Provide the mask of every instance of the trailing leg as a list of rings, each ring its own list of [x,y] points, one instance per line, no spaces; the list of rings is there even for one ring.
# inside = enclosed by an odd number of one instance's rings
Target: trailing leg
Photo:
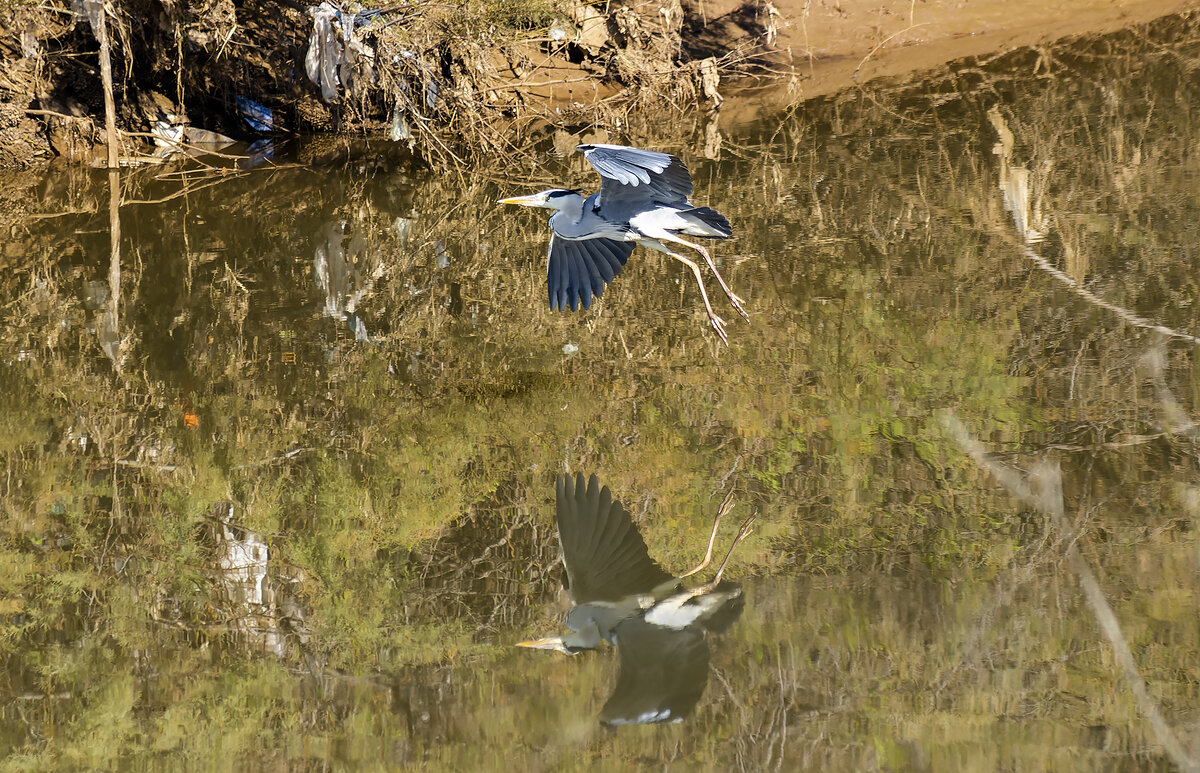
[[[683,256],[664,248],[664,252],[688,266],[692,271],[699,289],[710,323],[723,342],[728,346],[728,339],[725,329],[725,323],[720,317],[716,315],[711,306],[698,265],[693,261]]]
[[[713,580],[697,588],[696,596],[710,592],[716,588],[720,582],[723,573],[734,550],[742,541],[752,534],[753,530],[752,526],[755,520],[755,516],[751,515],[742,524],[734,539]]]
[[[711,255],[707,249],[701,245],[684,240],[674,235],[672,241],[696,250],[703,256],[707,264],[717,279],[720,286],[735,309],[748,323],[749,317],[743,306],[744,300],[738,296],[732,291],[719,272]]]
[[[714,519],[712,530],[704,559],[696,566],[684,574],[680,575],[678,579],[682,579],[697,573],[708,566],[711,562],[714,545],[721,519],[732,510],[734,493],[733,489],[731,488],[721,505]]]

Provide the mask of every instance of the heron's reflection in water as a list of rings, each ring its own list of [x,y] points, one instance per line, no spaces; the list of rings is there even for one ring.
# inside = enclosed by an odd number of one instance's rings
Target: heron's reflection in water
[[[618,648],[620,669],[617,685],[601,711],[600,721],[607,725],[682,721],[694,708],[707,685],[709,666],[708,634],[725,630],[739,617],[745,604],[740,585],[720,579],[734,547],[751,533],[752,517],[743,523],[712,581],[685,590],[681,581],[709,565],[719,522],[732,508],[732,494],[727,496],[716,516],[706,556],[698,566],[676,578],[653,560],[627,511],[593,475],[586,484],[583,477],[558,476],[556,498],[557,526],[566,573],[564,584],[572,606],[564,621],[573,633],[519,643],[519,646],[556,650],[570,655],[600,647],[605,640]]]

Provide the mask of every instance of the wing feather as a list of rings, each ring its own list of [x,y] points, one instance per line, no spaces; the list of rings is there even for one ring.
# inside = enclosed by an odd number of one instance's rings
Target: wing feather
[[[632,242],[625,242],[601,238],[582,240],[565,239],[552,233],[547,256],[547,273],[548,295],[551,310],[576,310],[581,306],[585,309],[589,309],[593,297],[600,297],[607,283],[611,282],[620,273],[636,245]]]
[[[576,311],[581,304],[586,311],[590,306],[590,293],[587,287],[582,283],[578,251],[572,241],[565,240],[560,248],[567,256],[565,261],[568,276],[567,295],[571,311]]]
[[[558,253],[560,239],[552,233],[547,254],[547,282],[550,310],[567,309],[567,295],[566,288],[569,283],[566,262]]]
[[[556,519],[568,581],[568,594],[576,605],[599,601],[621,601],[635,595],[647,593],[673,578],[650,557],[645,544],[624,507],[613,499],[607,486],[601,487],[595,474],[585,483],[582,474],[575,476],[559,475],[556,488]]]
[[[624,146],[603,144],[585,144],[577,147],[602,178],[601,190],[596,203],[597,207],[616,202],[654,202],[666,204],[685,203],[693,191],[693,184],[687,168],[679,158],[669,154]]]

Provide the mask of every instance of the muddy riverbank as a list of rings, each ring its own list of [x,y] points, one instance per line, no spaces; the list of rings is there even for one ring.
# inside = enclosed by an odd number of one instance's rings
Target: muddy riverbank
[[[1197,7],[1193,1],[1151,0],[1097,4],[1086,0],[952,3],[945,1],[675,0],[665,3],[610,2],[600,5],[570,0],[471,1],[455,4],[408,2],[371,9],[256,0],[236,5],[228,1],[153,5],[117,1],[107,17],[122,164],[149,163],[155,144],[168,148],[181,141],[208,145],[296,133],[328,132],[390,136],[429,161],[458,161],[479,153],[517,154],[545,127],[596,127],[619,132],[649,112],[720,108],[723,123],[748,120],[759,112],[875,79],[921,72],[950,60],[1037,46],[1066,36],[1108,32]],[[35,7],[9,3],[0,8],[0,166],[30,166],[59,157],[100,165],[104,162],[104,101],[96,29],[68,3],[58,0]],[[774,83],[767,98],[754,87]]]

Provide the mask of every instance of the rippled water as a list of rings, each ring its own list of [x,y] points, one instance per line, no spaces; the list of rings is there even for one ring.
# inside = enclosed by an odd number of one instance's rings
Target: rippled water
[[[270,163],[182,162],[121,173],[115,263],[107,176],[60,168],[0,180],[8,237],[0,253],[0,502],[0,751],[8,768],[168,767],[521,769],[1159,770],[1200,751],[1200,499],[1198,317],[1200,26],[1175,18],[1134,32],[961,64],[918,83],[877,84],[745,124],[698,114],[606,138],[575,127],[548,128],[532,168],[523,162],[438,176],[413,168],[389,146],[349,140],[283,144]],[[719,557],[742,519],[757,514],[756,532],[734,552],[727,576],[744,586],[745,611],[726,631],[709,635],[710,667],[698,705],[681,723],[605,729],[598,720],[620,671],[614,649],[572,656],[514,648],[515,642],[562,631],[554,479],[565,470],[595,473],[628,508],[652,555],[674,574],[703,556],[714,512],[732,487],[735,507],[717,535]],[[737,239],[715,246],[725,277],[748,302],[752,323],[731,322],[727,349],[708,330],[692,279],[673,261],[640,249],[590,313],[556,314],[545,308],[543,215],[496,206],[495,199],[559,184],[596,185],[582,158],[554,150],[605,138],[681,153],[696,177],[696,200],[728,215]],[[1109,604],[1150,698],[1140,704],[1098,614]],[[1105,601],[1085,598],[1086,575],[1094,576]],[[710,281],[717,312],[736,320]]]

